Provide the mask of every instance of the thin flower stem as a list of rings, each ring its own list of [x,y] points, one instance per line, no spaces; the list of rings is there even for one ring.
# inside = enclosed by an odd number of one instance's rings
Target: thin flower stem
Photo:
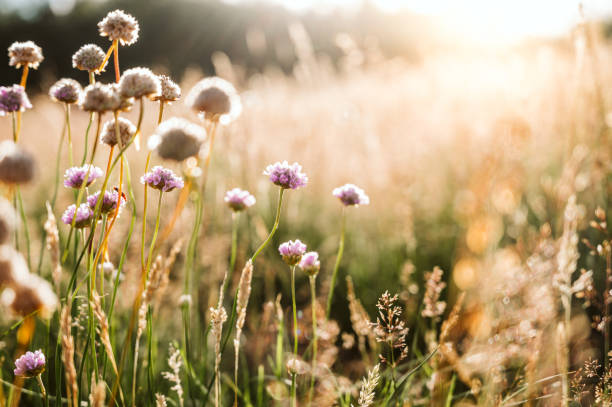
[[[144,275],[145,265],[145,247],[146,225],[147,208],[148,198],[148,187],[145,183],[144,187],[143,206],[142,224],[141,245],[141,267]],[[151,156],[151,152],[149,152],[145,164],[144,172],[145,174],[148,170]]]
[[[237,212],[232,212],[232,235],[231,250],[229,268],[229,276],[231,277],[225,279],[222,291],[224,296],[234,271],[236,258],[237,248],[237,236],[239,213]]]
[[[162,100],[159,101],[160,105],[159,110],[158,119],[157,123],[159,124],[161,123],[163,119],[163,115],[165,102]]]
[[[65,125],[67,130],[68,140],[68,145],[69,163],[71,167],[74,165],[73,160],[73,147],[71,134],[70,115],[70,105],[66,103],[64,104],[65,108]]]
[[[89,117],[89,119],[85,134],[84,146],[83,155],[81,161],[81,166],[85,164],[87,158],[88,152],[88,147],[89,133],[93,122],[94,112],[90,112]]]
[[[345,237],[345,233],[346,215],[344,206],[342,210],[341,221],[341,230],[340,241],[332,276],[327,302],[326,311],[326,318],[329,318],[333,299],[334,290],[336,282],[340,264],[342,259],[344,248]]]
[[[267,238],[259,247],[255,252],[251,258],[251,261],[254,262],[257,257],[267,246],[276,232],[279,224],[282,204],[283,196],[285,189],[280,187],[279,193],[279,197],[276,212],[275,220],[272,228]]]
[[[17,186],[16,191],[17,200],[19,208],[19,213],[23,226],[24,233],[25,237],[27,258],[28,268],[31,269],[31,260],[30,239],[29,228],[27,223],[27,219],[25,213],[23,202],[21,195],[20,188],[21,187]]]
[[[309,276],[311,295],[311,306],[312,328],[312,357],[311,378],[309,394],[309,406],[311,405],[314,392],[315,375],[317,354],[318,348],[317,328],[316,305],[316,275]]]
[[[148,275],[150,270],[152,260],[156,241],[158,233],[159,228],[162,203],[163,191],[160,190],[158,202],[158,206],[155,226],[153,236],[150,244],[147,262],[146,268],[145,279],[148,279]]]
[[[119,57],[119,49],[118,40],[113,40],[113,42],[112,46],[114,50],[114,62],[115,78],[117,83],[119,82],[120,78]]]
[[[49,403],[48,400],[48,396],[44,385],[40,374],[36,376],[37,382],[40,388],[44,401],[46,407],[48,407]]]
[[[291,268],[291,287],[292,303],[293,325],[294,346],[293,353],[295,358],[297,358],[298,348],[298,336],[297,313],[296,301],[295,286],[295,271],[296,267],[294,264]],[[292,406],[296,406],[296,373],[293,371],[292,375],[291,394]]]
[[[16,120],[16,113],[14,112],[12,114],[11,112],[12,124],[13,141],[16,143],[18,142],[18,136]]]
[[[19,135],[21,130],[22,118],[22,113],[20,109],[17,113],[17,119],[16,132],[14,136],[14,141],[17,142],[19,138]],[[22,76],[20,82],[20,86],[22,86],[25,91],[29,70],[29,66],[30,65],[26,64],[23,69]]]
[[[98,71],[103,71],[103,70],[111,55],[114,49],[114,48],[118,46],[118,42],[116,40],[114,41],[113,41],[107,52],[103,61],[98,69]],[[91,72],[90,75],[94,73],[92,72]]]

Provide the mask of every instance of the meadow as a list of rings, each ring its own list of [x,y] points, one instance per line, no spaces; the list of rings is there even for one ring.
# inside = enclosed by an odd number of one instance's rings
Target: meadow
[[[212,78],[192,66],[176,85],[161,67],[142,68],[122,65],[120,55],[139,45],[137,17],[117,11],[101,16],[99,45],[75,50],[73,82],[49,80],[49,94],[29,94],[26,79],[37,74],[45,52],[34,44],[17,42],[8,50],[16,81],[0,88],[0,181],[4,198],[0,203],[1,367],[0,406],[273,406],[607,406],[612,404],[609,308],[612,256],[608,226],[612,113],[608,112],[612,50],[595,25],[585,23],[556,43],[498,49],[461,47],[433,52],[417,64],[383,57],[374,47],[362,48],[345,36],[336,40],[345,54],[336,65],[315,52],[302,26],[290,27],[298,62],[290,75],[273,67],[252,76],[219,51],[212,60],[217,74]]]

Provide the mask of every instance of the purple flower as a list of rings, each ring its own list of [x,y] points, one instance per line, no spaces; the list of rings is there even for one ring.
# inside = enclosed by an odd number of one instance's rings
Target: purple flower
[[[320,267],[320,262],[318,258],[319,256],[317,252],[312,251],[306,253],[303,255],[299,264],[299,267],[303,270],[308,274],[312,276],[316,275],[319,271]]]
[[[224,200],[230,208],[234,211],[238,212],[248,208],[255,204],[256,200],[254,196],[249,193],[248,191],[239,189],[240,188],[234,188],[234,189],[227,191],[225,195]]]
[[[79,206],[78,210],[76,210],[76,206],[73,204],[69,206],[63,214],[61,218],[64,224],[71,225],[76,212],[75,228],[83,228],[89,226],[90,221],[93,217],[94,213],[90,207],[88,203],[84,203]]]
[[[100,209],[100,214],[107,214],[115,211],[117,207],[117,203],[119,199],[119,195],[117,190],[113,190],[112,192],[108,191],[105,191],[103,197]],[[87,197],[87,202],[89,206],[92,210],[95,210],[100,194],[100,190],[94,194]],[[126,204],[126,199],[123,195],[121,198],[121,208]]]
[[[284,260],[288,265],[293,266],[299,263],[303,255],[306,251],[306,245],[299,240],[290,241],[283,243],[279,247],[279,252]]]
[[[27,352],[15,361],[15,366],[14,373],[16,376],[33,377],[40,375],[45,370],[46,362],[45,356],[40,349],[33,352]]]
[[[338,198],[346,206],[350,206],[367,205],[370,203],[369,198],[362,189],[352,184],[346,184],[333,190],[333,195]]]
[[[141,183],[146,184],[155,189],[165,192],[171,191],[176,188],[181,189],[184,185],[183,179],[181,177],[177,176],[169,169],[164,168],[160,166],[156,166],[149,172],[148,172],[141,177]]]
[[[7,113],[11,113],[19,111],[24,111],[32,107],[24,88],[19,85],[13,85],[9,87],[0,87],[0,117]]]
[[[305,173],[301,172],[302,168],[297,162],[289,165],[287,161],[283,161],[267,166],[263,174],[269,176],[270,181],[284,189],[296,189],[305,186],[309,179]]]
[[[86,186],[91,185],[96,179],[100,177],[104,174],[102,170],[95,166],[91,166],[91,169],[89,163],[80,167],[72,167],[66,170],[64,177],[64,186],[70,188],[80,189],[82,185],[89,168],[89,172],[87,181]]]

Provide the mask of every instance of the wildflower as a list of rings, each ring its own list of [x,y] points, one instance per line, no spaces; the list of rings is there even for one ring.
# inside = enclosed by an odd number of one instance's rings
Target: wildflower
[[[308,181],[307,175],[301,171],[302,167],[296,162],[291,165],[289,165],[287,161],[283,161],[267,166],[263,174],[268,176],[271,182],[285,189],[297,189],[306,185]]]
[[[101,168],[88,164],[78,167],[73,167],[69,168],[65,171],[64,178],[64,186],[70,188],[80,189],[87,174],[87,181],[85,186],[89,186],[98,178],[102,177],[104,173]]]
[[[293,266],[299,263],[303,255],[306,251],[306,245],[299,240],[290,241],[283,243],[279,246],[279,252],[284,260],[288,265]]]
[[[234,189],[227,191],[224,198],[225,203],[230,207],[233,211],[238,212],[242,211],[250,207],[255,204],[256,200],[254,196],[247,191],[239,188],[234,188]]]
[[[17,215],[13,207],[10,202],[3,198],[0,198],[0,245],[7,243],[12,233],[17,226]]]
[[[118,40],[123,45],[132,45],[138,39],[139,27],[137,20],[132,16],[121,10],[115,10],[108,13],[106,17],[98,23],[99,32],[101,36],[107,36],[112,41]]]
[[[46,360],[44,355],[41,350],[37,350],[34,352],[27,352],[15,361],[15,365],[14,374],[17,376],[34,377],[44,372],[46,365]]]
[[[76,103],[79,99],[82,92],[82,88],[80,84],[76,81],[67,77],[56,82],[50,89],[49,94],[53,100],[64,103],[71,104]]]
[[[120,117],[118,118],[119,138],[116,135],[117,123],[115,119],[106,122],[102,128],[101,137],[101,142],[114,147],[119,142],[121,147],[126,146],[132,138],[136,132],[136,126],[132,124],[129,120]]]
[[[118,83],[113,83],[108,85],[112,93],[112,97],[110,106],[110,110],[115,111],[119,111],[126,112],[130,110],[134,102],[134,98],[128,97],[124,97],[121,93],[121,89]]]
[[[184,119],[174,117],[161,123],[156,130],[154,135],[149,139],[148,144],[149,148],[156,151],[159,156],[164,159],[168,159],[180,162],[190,157],[196,156],[200,151],[202,144],[206,137],[206,132],[204,128],[188,121]]]
[[[63,223],[71,226],[76,211],[76,215],[75,226],[77,228],[83,228],[89,226],[90,221],[93,217],[94,213],[88,204],[84,203],[79,206],[78,211],[74,204],[70,205],[63,214],[61,218]]]
[[[160,81],[156,75],[147,68],[138,67],[136,68],[129,69],[123,73],[119,82],[120,94],[125,98],[129,98],[131,97],[138,98],[146,96],[153,97],[161,94],[161,88]]]
[[[192,299],[191,295],[187,294],[184,294],[179,297],[178,305],[181,307],[185,306],[190,307],[192,303]]]
[[[206,78],[197,83],[191,90],[187,96],[186,104],[195,111],[203,114],[206,119],[214,121],[220,120],[225,124],[230,122],[238,116],[242,110],[240,99],[233,85],[227,81],[218,77]]]
[[[102,113],[113,110],[118,105],[117,96],[113,91],[112,86],[96,83],[87,86],[84,90],[80,102],[79,100],[79,105],[84,111]]]
[[[313,251],[304,254],[301,259],[299,263],[299,267],[308,274],[312,276],[316,275],[319,271],[320,267],[320,262],[318,258],[318,253]]]
[[[105,58],[105,54],[101,47],[94,44],[87,44],[78,49],[72,57],[72,64],[74,68],[90,72],[98,72]]]
[[[26,93],[25,88],[19,85],[13,85],[9,87],[0,87],[0,116],[19,111],[23,112],[27,109],[33,108]]]
[[[287,360],[286,365],[289,374],[294,375],[302,375],[307,373],[309,369],[309,365],[305,362],[301,360],[296,357],[292,357]]]
[[[367,205],[370,203],[369,198],[362,189],[352,184],[346,184],[333,190],[333,195],[339,199],[346,206],[352,206]]]
[[[169,169],[164,168],[160,166],[155,166],[152,170],[148,172],[141,177],[141,183],[149,185],[152,188],[165,192],[169,192],[176,188],[181,189],[184,185],[183,179],[181,177],[177,176]]]
[[[11,140],[6,140],[0,143],[0,181],[9,184],[23,184],[31,181],[34,177],[36,170],[35,162],[33,156]]]
[[[153,96],[152,100],[156,101],[167,102],[172,102],[178,100],[181,96],[181,90],[180,86],[176,83],[169,77],[165,75],[158,75],[161,87],[161,92],[158,94]]]
[[[37,69],[40,63],[44,59],[41,48],[31,41],[24,42],[14,42],[8,49],[9,61],[9,65],[18,68],[22,66],[28,66],[34,69]]]
[[[100,214],[106,214],[114,212],[116,210],[119,199],[119,195],[117,190],[113,190],[112,192],[105,190],[100,208]],[[95,210],[100,194],[100,190],[94,194],[87,197],[87,202],[92,210]],[[120,207],[123,207],[126,202],[126,198],[122,195]]]

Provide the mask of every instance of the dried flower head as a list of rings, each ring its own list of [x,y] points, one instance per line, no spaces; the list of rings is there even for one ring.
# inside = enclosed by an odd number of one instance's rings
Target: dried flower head
[[[320,269],[320,265],[319,256],[317,252],[312,251],[306,253],[303,255],[299,264],[300,268],[308,274],[312,276],[317,275]]]
[[[181,90],[180,86],[176,83],[169,77],[165,75],[158,75],[161,87],[161,93],[152,97],[152,100],[164,102],[169,103],[178,100],[181,96]]]
[[[34,352],[28,351],[20,357],[15,361],[15,366],[14,373],[16,376],[33,377],[37,376],[44,372],[46,365],[46,360],[44,355],[41,350],[37,350]]]
[[[256,201],[255,197],[245,190],[238,188],[234,188],[234,189],[227,191],[224,198],[224,201],[233,211],[238,212],[242,211],[254,205]]]
[[[84,89],[79,105],[84,111],[102,113],[109,111],[116,110],[118,103],[117,95],[114,91],[112,86],[99,83],[95,83],[89,85]]]
[[[111,191],[106,191],[105,190],[100,208],[100,214],[107,214],[115,211],[119,200],[119,194],[117,190]],[[87,202],[92,210],[95,210],[100,194],[100,190],[94,194],[87,197]],[[126,201],[125,196],[121,196],[121,202],[120,209],[125,205]]]
[[[101,133],[101,142],[110,146],[115,146],[119,142],[121,147],[125,147],[136,133],[136,126],[127,119],[120,117],[118,119],[119,135],[119,139],[116,133],[117,127],[117,123],[115,119],[106,122],[103,127]]]
[[[0,198],[0,245],[7,243],[18,224],[17,219],[17,215],[14,209],[12,204],[7,200],[3,198]]]
[[[399,298],[398,295],[391,296],[387,290],[380,298],[377,304],[378,312],[377,322],[372,325],[377,342],[388,343],[390,355],[394,353],[397,349],[400,353],[399,356],[390,358],[392,362],[387,358],[381,354],[379,357],[382,363],[392,364],[394,366],[406,357],[409,349],[406,343],[406,338],[408,330],[405,326],[405,322],[401,320],[402,310],[397,304]]]
[[[421,313],[423,317],[437,318],[444,313],[446,306],[446,302],[439,300],[442,290],[446,287],[446,283],[442,282],[443,272],[439,267],[434,267],[433,271],[429,272],[425,274],[426,282],[426,290],[423,301],[424,301],[424,307]]]
[[[85,186],[89,186],[97,179],[103,176],[104,172],[98,167],[88,164],[78,167],[77,166],[69,168],[65,171],[64,178],[64,186],[69,188],[80,189],[86,177],[87,177],[87,181]]]
[[[64,224],[71,225],[76,211],[76,218],[74,226],[77,228],[81,228],[88,227],[92,218],[93,218],[94,213],[88,204],[84,203],[79,206],[78,211],[73,203],[66,209],[61,218]]]
[[[29,66],[30,68],[37,69],[39,65],[44,59],[41,48],[31,41],[27,41],[25,42],[15,42],[9,46],[8,50],[9,60],[9,65],[18,68],[22,66]]]
[[[151,150],[156,150],[157,154],[162,158],[180,162],[190,157],[197,156],[201,149],[202,145],[206,138],[206,132],[204,128],[181,118],[174,117],[159,124],[154,134],[149,138],[148,145]]]
[[[0,245],[0,287],[12,286],[17,282],[27,279],[29,272],[26,261],[21,254],[9,245]]]
[[[49,94],[53,100],[69,104],[73,104],[77,102],[80,98],[82,91],[82,87],[76,80],[68,78],[63,78],[58,81],[50,87]]]
[[[8,184],[22,184],[30,182],[34,178],[36,171],[36,167],[34,157],[11,140],[6,140],[0,143],[0,182]]]
[[[240,99],[233,85],[227,81],[218,77],[210,77],[199,81],[190,91],[186,99],[186,104],[195,111],[203,114],[206,119],[213,121],[219,121],[226,124],[234,120],[240,113],[242,109]]]
[[[352,206],[367,205],[370,203],[369,198],[362,189],[352,184],[346,184],[333,190],[333,195],[339,199],[346,206]]]
[[[175,174],[169,169],[159,166],[155,166],[152,170],[148,172],[141,177],[141,183],[146,184],[152,188],[165,192],[169,192],[176,188],[181,189],[184,185],[183,179]]]
[[[17,85],[13,85],[9,87],[0,87],[0,116],[19,111],[23,112],[27,109],[33,108],[23,86]]]
[[[23,317],[37,312],[42,318],[47,318],[52,315],[58,304],[58,299],[50,283],[46,280],[36,274],[28,273],[19,273],[13,284],[4,290],[1,295],[1,303],[15,314]]]
[[[297,265],[300,261],[303,255],[306,251],[306,245],[299,240],[289,241],[282,243],[279,247],[279,252],[286,263],[291,266]]]
[[[147,96],[150,97],[154,97],[161,94],[161,88],[160,81],[156,75],[148,68],[138,67],[136,68],[128,69],[123,74],[119,82],[120,95],[125,98],[138,98]]]
[[[105,69],[101,66],[105,58],[105,52],[98,46],[94,44],[87,44],[78,49],[72,57],[72,64],[74,68],[90,72],[99,72],[100,69]]]
[[[128,14],[121,10],[115,10],[108,13],[106,17],[98,23],[99,32],[101,36],[107,36],[112,41],[118,40],[123,45],[132,45],[138,39],[139,27],[137,20],[132,15]]]
[[[302,172],[302,167],[296,162],[291,165],[290,166],[286,160],[282,162],[277,162],[267,166],[263,174],[269,177],[270,181],[284,189],[297,189],[306,185],[308,181],[308,178],[306,174]]]

